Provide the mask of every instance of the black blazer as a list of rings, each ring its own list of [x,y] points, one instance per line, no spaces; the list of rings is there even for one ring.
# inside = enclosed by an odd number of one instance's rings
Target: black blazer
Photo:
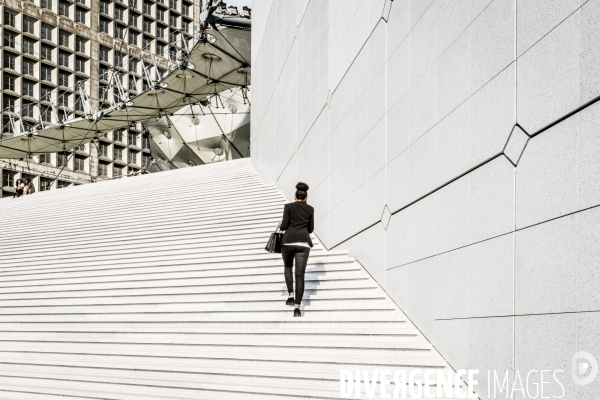
[[[312,248],[313,244],[309,235],[314,229],[314,208],[306,203],[298,201],[300,202],[287,203],[284,207],[283,217],[281,229],[286,231],[285,232],[282,238],[282,244],[303,242],[309,244]]]

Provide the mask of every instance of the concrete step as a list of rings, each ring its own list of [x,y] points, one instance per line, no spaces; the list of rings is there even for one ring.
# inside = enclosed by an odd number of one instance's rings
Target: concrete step
[[[213,210],[209,203],[202,208],[194,207],[194,203],[173,204],[171,208],[167,211],[160,207],[137,206],[133,211],[124,216],[119,214],[117,210],[104,209],[93,214],[87,213],[75,220],[65,219],[63,214],[58,213],[41,217],[33,217],[29,220],[18,220],[13,222],[22,224],[46,222],[54,224],[55,228],[69,227],[73,229],[85,229],[91,226],[108,226],[117,223],[138,222],[144,215],[151,214],[144,220],[154,222],[161,222],[161,220],[178,221],[185,219],[185,217],[197,219],[199,221],[229,221],[246,220],[265,215],[272,215],[281,216],[285,202],[280,202],[263,205],[255,205],[242,214],[237,209],[241,204],[247,207],[248,203],[226,202],[215,203],[217,209]],[[3,232],[2,237],[10,238],[14,236]]]
[[[144,287],[136,286],[112,287],[82,288],[78,286],[65,290],[61,288],[49,287],[32,291],[32,287],[20,288],[13,288],[9,290],[0,290],[0,299],[45,298],[91,296],[113,296],[128,295],[145,296],[157,294],[164,294],[168,295],[186,293],[204,294],[229,293],[233,296],[239,293],[269,292],[287,294],[287,290],[284,282],[280,280],[274,283],[251,283],[224,285],[195,285],[185,281],[175,281],[165,284],[145,285]],[[305,293],[310,293],[316,291],[323,292],[331,290],[348,290],[373,289],[377,287],[369,277],[365,275],[358,279],[343,279],[323,281],[305,281]]]
[[[34,273],[29,271],[19,274],[3,275],[2,287],[20,286],[24,283],[31,285],[80,283],[92,283],[109,282],[118,279],[122,282],[132,281],[162,278],[162,279],[224,277],[247,276],[251,279],[256,276],[265,275],[276,275],[281,277],[283,273],[282,265],[270,265],[266,266],[259,262],[253,267],[246,266],[241,267],[231,260],[231,267],[219,269],[206,269],[199,263],[192,266],[184,266],[174,265],[167,267],[116,268],[110,269],[68,270]],[[322,275],[333,275],[338,272],[345,272],[354,271],[362,273],[360,265],[343,256],[332,255],[327,257],[334,261],[330,263],[325,263],[326,256],[315,256],[307,266],[306,273],[307,277]],[[273,264],[272,260],[268,260],[269,264]],[[273,260],[280,264],[281,260]]]
[[[429,359],[437,356],[428,343],[407,343],[390,348],[387,344],[374,348],[362,347],[355,344],[335,347],[327,345],[320,346],[316,345],[310,346],[291,344],[287,346],[251,345],[197,344],[187,343],[179,344],[116,342],[83,342],[50,340],[30,342],[25,340],[18,341],[2,340],[0,342],[0,351],[37,352],[42,352],[50,347],[54,353],[72,353],[111,354],[115,355],[124,354],[138,355],[151,354],[157,357],[190,357],[229,358],[251,360],[272,360],[294,362],[327,362],[334,357],[340,362],[360,364],[391,363],[398,363],[398,358],[403,357]]]
[[[183,236],[174,236],[168,232],[155,232],[151,235],[143,234],[135,236],[128,236],[126,243],[120,236],[102,237],[101,245],[108,245],[108,250],[116,248],[127,246],[127,243],[140,244],[152,247],[156,243],[165,243],[165,245],[175,242],[179,239],[183,243],[198,244],[198,246],[207,246],[219,244],[221,246],[226,246],[240,241],[249,240],[261,240],[265,245],[270,235],[274,231],[272,226],[259,229],[254,229],[253,232],[238,232],[232,231],[225,234],[206,233],[201,231],[186,232]],[[89,238],[82,239],[80,235],[79,236],[56,238],[47,237],[39,244],[45,248],[66,249],[73,251],[74,248],[82,252],[86,250],[82,245],[97,243]],[[311,236],[314,245],[319,239]],[[224,240],[224,236],[227,236],[227,241]],[[22,245],[22,241],[18,242]]]
[[[216,191],[210,188],[197,187],[185,193],[181,193],[171,199],[172,203],[191,206],[200,201],[203,207],[222,206],[229,203],[233,204],[243,204],[242,199],[247,204],[254,202],[260,205],[260,200],[275,201],[281,202],[285,200],[277,193],[275,188],[266,186],[257,189],[255,184],[240,185],[232,182],[228,188],[221,188]],[[119,209],[143,198],[149,200],[141,204],[142,209],[136,207],[136,210],[146,209],[151,210],[160,208],[158,204],[153,204],[165,199],[164,191],[146,193],[126,194],[136,192],[130,189],[125,194],[117,192],[112,193],[104,191],[100,199],[91,197],[81,198],[71,198],[63,199],[54,203],[48,202],[42,193],[39,205],[51,206],[58,211],[65,211],[86,212],[85,206],[99,206],[99,211],[104,213],[109,212],[118,212]],[[41,218],[52,217],[53,215],[44,214],[42,208],[35,208],[35,201],[29,201],[29,205],[34,208],[28,218],[37,217]],[[19,219],[18,212],[11,213],[7,209],[7,218]],[[27,201],[21,199],[18,201]]]
[[[208,389],[230,391],[233,396],[235,392],[244,392],[248,385],[241,378],[250,379],[255,390],[260,390],[266,393],[276,393],[289,396],[293,395],[300,396],[309,393],[313,396],[321,396],[325,398],[339,394],[339,377],[321,377],[267,376],[256,374],[241,375],[211,372],[197,372],[193,373],[171,372],[167,381],[161,372],[128,370],[100,370],[88,367],[89,368],[78,368],[77,373],[81,380],[87,380],[91,382],[113,382],[117,383],[142,386],[144,381],[148,385],[156,387],[168,387],[169,382],[178,382],[180,387],[183,386],[191,389],[204,390]],[[56,366],[51,372],[48,367],[32,365],[28,371],[40,377],[50,377],[63,375],[72,375],[74,372],[73,368],[62,366]],[[25,372],[21,366],[6,365],[9,374],[19,375]]]
[[[184,294],[176,293],[168,295],[134,296],[74,297],[42,298],[44,299],[33,298],[13,300],[0,299],[0,307],[13,306],[52,305],[76,305],[119,304],[166,304],[189,303],[226,303],[232,305],[247,302],[268,302],[283,303],[287,298],[287,293],[273,292],[264,292],[232,293],[228,292],[212,294]],[[366,288],[362,290],[340,291],[332,293],[321,292],[317,293],[305,291],[304,300],[307,304],[311,302],[332,301],[349,302],[376,299],[387,301],[387,297],[375,289]]]
[[[398,319],[383,321],[373,321],[365,320],[360,323],[356,323],[352,321],[317,321],[298,318],[291,321],[278,321],[262,319],[247,321],[227,321],[179,322],[175,321],[135,322],[71,321],[64,323],[51,321],[45,322],[22,321],[18,322],[0,322],[0,331],[33,331],[37,330],[41,332],[68,331],[79,331],[83,332],[100,331],[147,332],[151,333],[162,332],[170,332],[220,334],[236,334],[240,335],[258,333],[286,334],[292,332],[304,335],[370,335],[404,335],[417,331],[414,327],[400,316]]]
[[[0,377],[0,383],[3,387],[2,391],[7,392],[11,395],[32,393],[38,395],[67,395],[69,399],[86,398],[86,392],[92,391],[98,395],[97,399],[126,400],[171,399],[180,400],[244,399],[255,400],[324,399],[339,399],[339,387],[337,393],[328,393],[322,396],[314,393],[308,393],[305,389],[304,394],[295,395],[277,394],[271,390],[267,393],[258,391],[252,387],[248,386],[248,391],[243,392],[227,389],[219,390],[215,388],[192,389],[170,386],[166,387],[155,385],[133,385],[92,382],[74,379],[61,381],[61,388],[48,383],[51,379],[46,377],[42,378],[12,377]],[[57,397],[36,397],[40,399],[54,399]],[[86,389],[81,389],[83,381]],[[382,398],[375,395],[374,399]],[[444,397],[439,400],[446,400]]]
[[[313,379],[336,380],[339,385],[340,369],[347,369],[352,371],[361,368],[387,369],[390,365],[368,365],[325,363],[308,362],[291,365],[287,362],[267,361],[237,360],[223,359],[225,360],[195,358],[191,359],[178,358],[159,359],[155,357],[115,356],[76,354],[54,354],[9,352],[2,354],[3,358],[0,363],[30,365],[60,366],[75,367],[79,366],[107,370],[140,370],[150,372],[162,371],[170,373],[212,373],[218,375],[227,375],[234,377],[259,375],[280,378],[295,377],[301,379]],[[416,365],[422,368],[430,368],[435,371],[446,370],[446,364],[420,359],[411,359],[412,365],[393,365],[394,369],[408,371]]]
[[[0,240],[7,249],[30,249],[26,251],[5,251],[0,259],[0,399],[35,399],[188,400],[217,399],[327,399],[339,397],[339,370],[370,367],[380,369],[449,368],[445,361],[370,276],[346,251],[326,251],[314,234],[301,318],[294,318],[292,308],[285,305],[286,293],[281,255],[264,252],[264,246],[282,216],[285,199],[274,185],[264,185],[248,160],[241,160],[41,193],[5,205],[3,223],[36,227],[32,230],[0,230]],[[186,191],[173,190],[174,182],[186,182]]]

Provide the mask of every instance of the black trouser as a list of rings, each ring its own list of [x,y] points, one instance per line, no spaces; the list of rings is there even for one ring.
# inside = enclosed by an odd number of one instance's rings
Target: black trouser
[[[295,304],[299,305],[301,303],[304,291],[305,280],[304,277],[310,251],[310,247],[305,247],[293,245],[282,245],[282,256],[284,264],[284,274],[287,287],[289,293],[294,292],[293,286],[293,277],[292,268],[295,259],[295,275],[296,281],[295,300]]]

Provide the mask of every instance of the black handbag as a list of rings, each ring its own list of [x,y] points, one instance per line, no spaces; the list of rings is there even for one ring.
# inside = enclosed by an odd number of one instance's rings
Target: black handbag
[[[283,233],[278,227],[275,232],[272,233],[267,244],[265,248],[266,251],[270,253],[281,253],[282,239]]]

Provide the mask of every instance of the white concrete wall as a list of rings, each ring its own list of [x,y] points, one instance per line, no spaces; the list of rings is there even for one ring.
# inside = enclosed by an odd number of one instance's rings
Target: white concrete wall
[[[454,367],[505,370],[564,369],[565,398],[591,398],[600,391],[600,378],[588,386],[576,386],[570,378],[572,354],[587,350],[600,360],[600,245],[600,103],[588,104],[600,94],[600,0],[468,0],[253,1],[252,160],[264,180],[277,183],[290,199],[297,180],[310,183],[309,201],[317,210],[317,234],[328,247],[348,248],[388,292]],[[544,394],[551,396],[561,389],[556,384]]]

